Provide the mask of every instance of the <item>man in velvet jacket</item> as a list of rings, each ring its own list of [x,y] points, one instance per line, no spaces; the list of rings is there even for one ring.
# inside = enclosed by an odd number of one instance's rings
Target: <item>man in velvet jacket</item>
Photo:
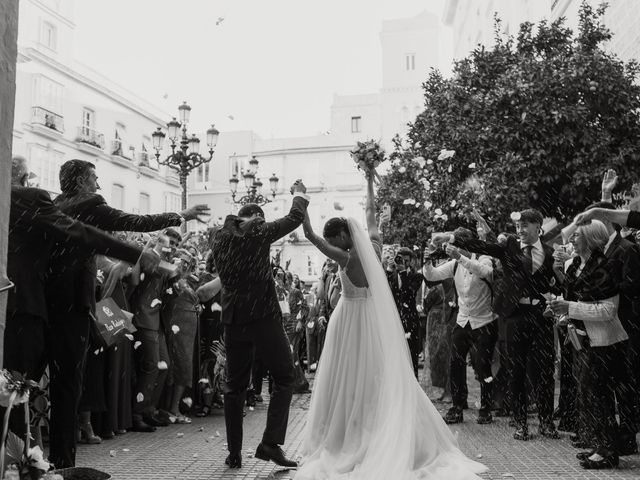
[[[516,228],[519,240],[510,235],[504,244],[493,244],[478,240],[462,240],[451,234],[436,234],[432,240],[436,243],[451,242],[456,246],[471,252],[491,256],[501,261],[504,275],[494,287],[493,311],[504,319],[506,324],[507,350],[512,362],[511,387],[514,417],[517,429],[513,437],[518,440],[528,440],[526,380],[526,366],[531,356],[538,367],[538,378],[534,379],[540,423],[539,433],[547,438],[560,438],[553,422],[554,378],[554,348],[553,319],[543,317],[546,304],[543,295],[552,291],[558,292],[553,265],[553,249],[541,243],[540,236],[543,217],[537,210],[529,209],[518,213]]]
[[[54,204],[46,191],[25,186],[30,175],[25,158],[15,157],[12,162],[12,185],[7,269],[9,278],[15,283],[15,290],[9,293],[7,312],[7,321],[4,339],[4,368],[21,373],[34,380],[39,380],[48,362],[55,364],[57,357],[66,347],[56,340],[57,331],[48,323],[48,311],[45,296],[45,280],[49,270],[52,250],[55,240],[70,247],[79,247],[84,254],[99,253],[120,259],[132,264],[141,261],[143,266],[153,270],[158,262],[154,254],[118,240],[99,230],[75,220],[61,212]],[[18,435],[24,435],[24,421],[12,412],[11,419],[11,429]],[[13,410],[21,413],[22,408]]]
[[[270,247],[272,243],[295,230],[303,221],[308,203],[305,185],[300,180],[292,186],[293,204],[288,215],[273,222],[265,222],[263,210],[257,205],[249,204],[242,207],[237,215],[228,215],[223,227],[217,234],[212,246],[214,261],[219,273],[223,287],[221,301],[227,359],[227,375],[224,397],[225,415],[229,455],[225,463],[232,468],[240,468],[243,430],[243,407],[250,378],[254,350],[271,374],[274,384],[268,411],[266,428],[261,442],[254,457],[264,460],[271,460],[281,466],[295,467],[297,463],[286,459],[279,445],[284,444],[294,381],[294,367],[290,346],[282,324],[282,316],[275,289],[270,260]]]
[[[57,356],[51,371],[50,391],[52,404],[50,425],[51,447],[51,459],[59,469],[75,466],[75,451],[77,426],[76,413],[82,389],[82,381],[90,328],[90,315],[95,309],[95,294],[97,269],[95,255],[91,252],[58,241],[53,250],[47,279],[46,292],[49,320],[54,332]],[[164,213],[156,215],[139,215],[129,214],[109,206],[101,195],[96,193],[99,188],[94,163],[74,159],[64,163],[59,171],[61,192],[54,202],[60,210],[71,217],[105,231],[155,231],[171,226],[178,226],[184,221],[194,219],[208,209],[204,206],[197,206],[180,213]],[[136,425],[138,430],[150,431],[149,425]],[[127,268],[121,264],[115,268]]]

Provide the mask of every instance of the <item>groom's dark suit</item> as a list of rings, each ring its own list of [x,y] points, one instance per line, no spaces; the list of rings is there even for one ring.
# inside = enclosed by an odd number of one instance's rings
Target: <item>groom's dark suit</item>
[[[295,195],[289,215],[268,224],[260,217],[247,224],[239,217],[229,214],[222,229],[216,234],[212,247],[214,261],[223,285],[221,299],[227,361],[227,376],[224,399],[228,449],[231,454],[240,454],[242,447],[243,408],[250,379],[254,346],[257,357],[261,358],[273,377],[274,385],[268,410],[267,423],[262,442],[269,445],[283,445],[285,438],[294,380],[293,362],[289,343],[283,327],[280,307],[277,299],[270,261],[270,247],[273,242],[295,230],[303,221],[308,202],[302,195]]]

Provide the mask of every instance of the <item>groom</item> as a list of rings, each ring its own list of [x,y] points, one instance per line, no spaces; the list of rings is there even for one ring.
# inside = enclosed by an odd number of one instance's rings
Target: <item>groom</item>
[[[304,184],[299,180],[292,186],[293,204],[288,215],[273,222],[265,222],[263,210],[257,205],[249,204],[242,207],[237,215],[227,215],[223,228],[216,234],[212,247],[214,261],[223,285],[221,300],[227,363],[227,377],[224,393],[225,416],[229,454],[225,462],[231,468],[240,468],[243,431],[243,408],[251,373],[253,350],[261,358],[273,377],[274,384],[268,411],[266,428],[262,440],[255,453],[255,457],[266,461],[270,460],[281,466],[295,468],[297,463],[286,458],[280,446],[284,443],[294,382],[294,368],[290,346],[283,327],[280,307],[277,299],[270,261],[270,247],[273,242],[289,234],[302,223],[309,202]]]

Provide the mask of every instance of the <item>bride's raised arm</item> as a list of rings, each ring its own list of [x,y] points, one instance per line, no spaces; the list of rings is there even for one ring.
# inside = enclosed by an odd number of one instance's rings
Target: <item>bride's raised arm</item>
[[[373,172],[369,172],[367,176],[367,189],[366,210],[365,212],[369,237],[379,257],[381,255],[382,241],[376,219],[376,215],[375,200]]]
[[[349,256],[348,252],[331,245],[323,238],[319,236],[313,231],[308,213],[306,211],[303,223],[303,230],[306,238],[325,255],[338,263],[342,267],[344,268],[348,262]]]

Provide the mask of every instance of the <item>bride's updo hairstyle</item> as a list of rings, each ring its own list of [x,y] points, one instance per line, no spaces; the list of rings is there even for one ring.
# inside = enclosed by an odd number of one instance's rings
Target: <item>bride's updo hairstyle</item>
[[[347,219],[343,217],[335,217],[330,219],[325,223],[323,231],[323,237],[333,246],[346,250],[350,249],[352,245]]]

